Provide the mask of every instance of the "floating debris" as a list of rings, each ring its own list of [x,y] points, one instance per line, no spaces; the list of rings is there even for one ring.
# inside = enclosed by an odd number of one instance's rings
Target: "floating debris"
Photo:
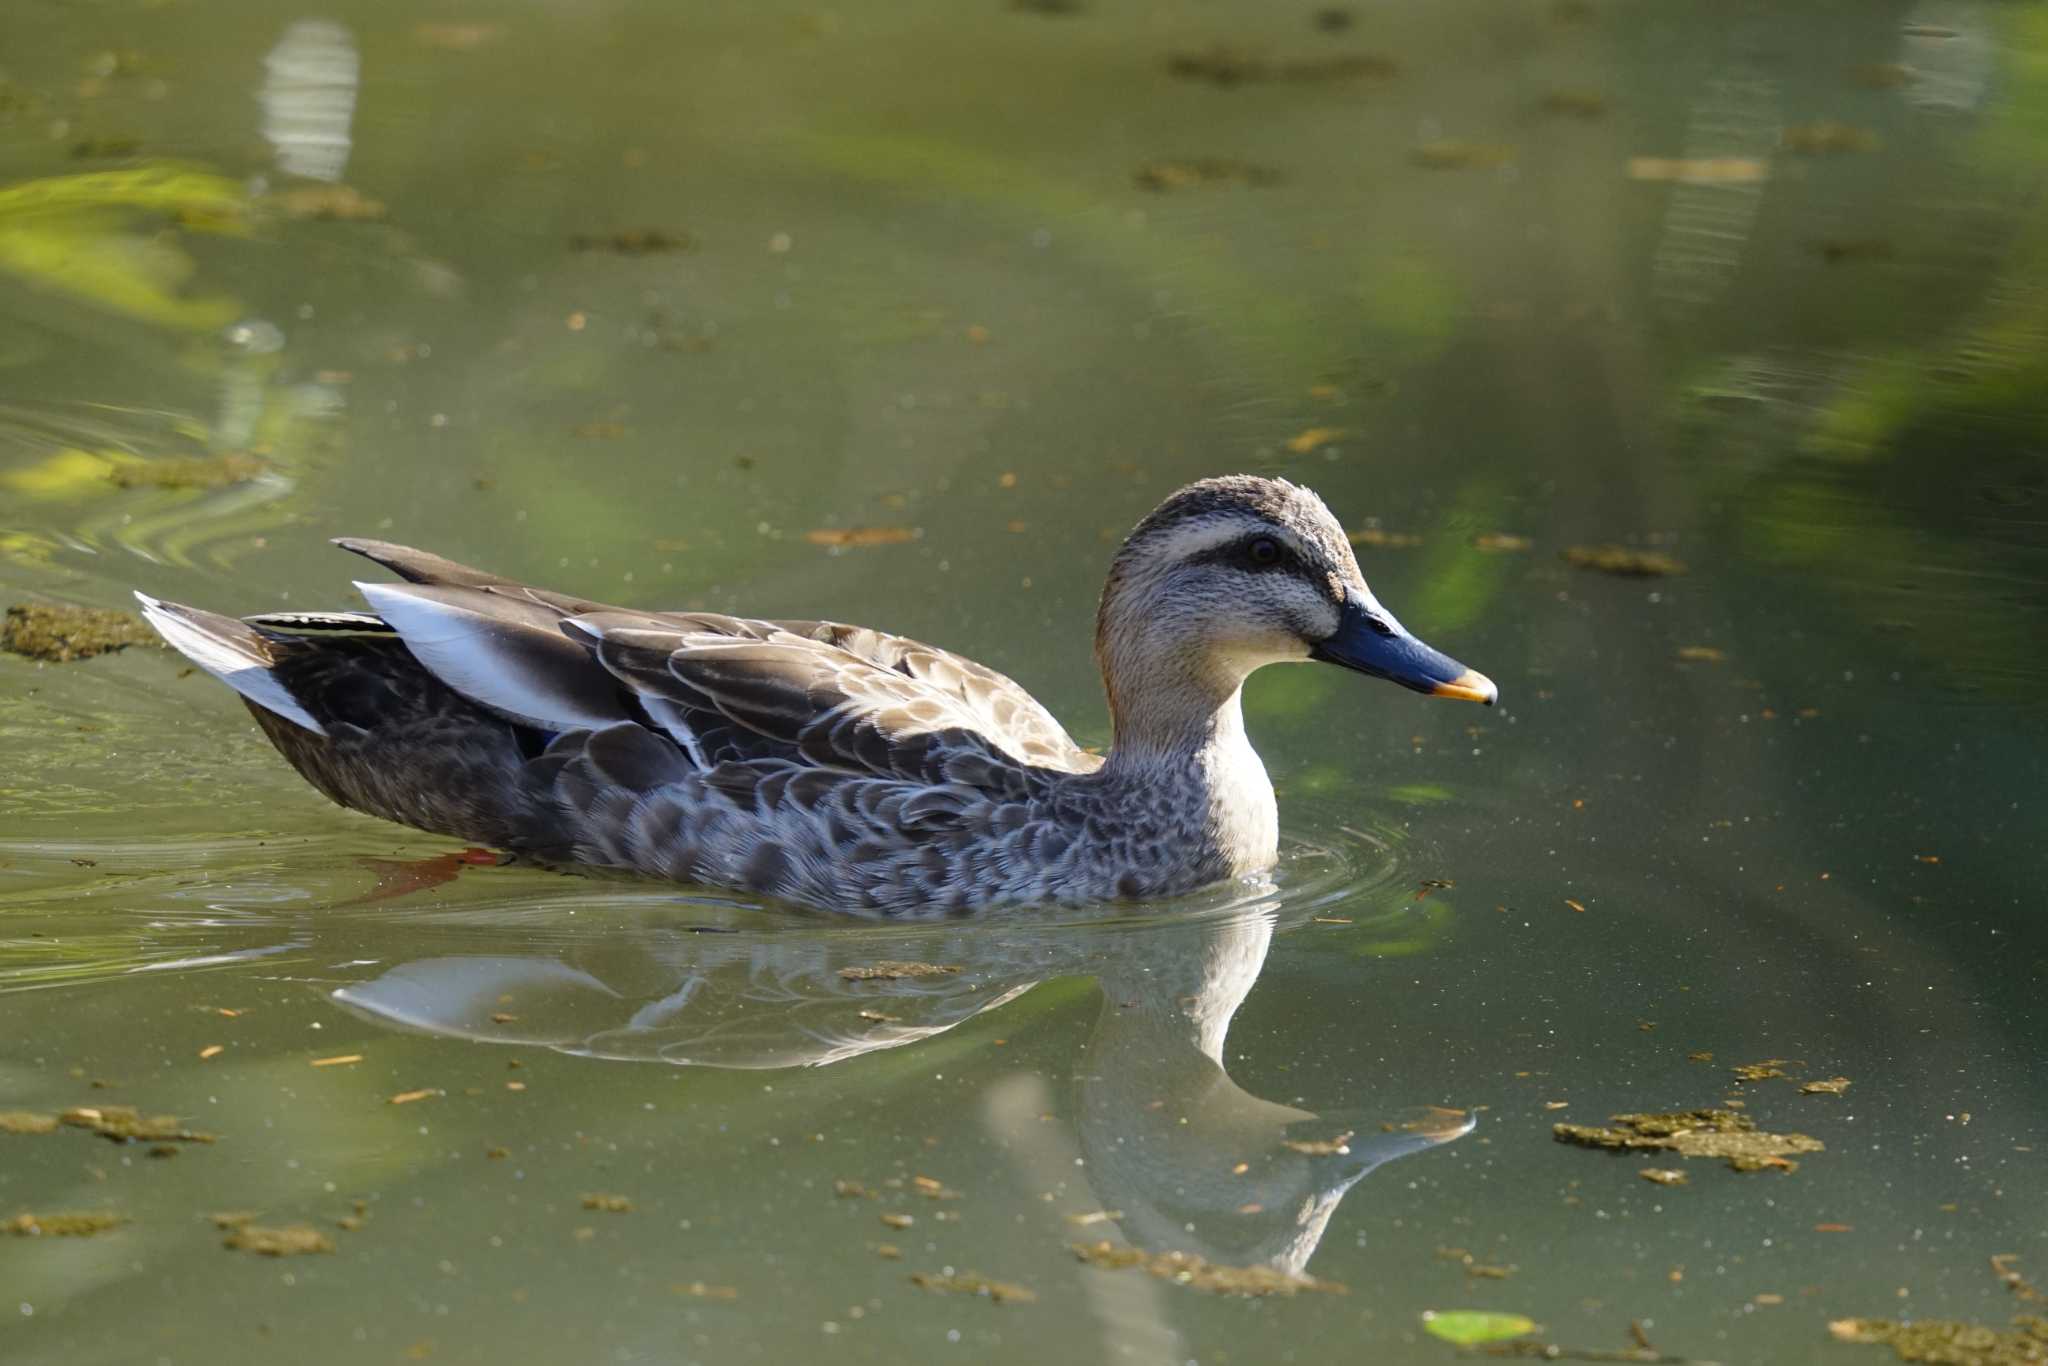
[[[844,1199],[863,1198],[870,1199],[877,1198],[875,1193],[859,1181],[844,1178],[834,1180],[833,1187],[835,1197]]]
[[[398,1093],[388,1097],[386,1103],[392,1105],[404,1105],[446,1094],[439,1088],[422,1088]]]
[[[97,1235],[130,1222],[128,1217],[108,1211],[90,1211],[41,1214],[23,1212],[0,1224],[0,1231],[19,1237],[88,1237]]]
[[[804,539],[812,544],[835,549],[854,548],[901,544],[918,539],[921,533],[918,529],[904,526],[871,526],[848,528],[819,528],[805,532]]]
[[[882,960],[870,965],[844,967],[838,970],[838,976],[849,981],[912,979],[952,975],[962,971],[960,966],[896,960]]]
[[[270,470],[263,460],[245,454],[228,453],[216,456],[125,460],[113,462],[105,476],[116,487],[125,489],[144,488],[175,490],[210,489],[254,481]]]
[[[59,1117],[53,1114],[21,1111],[0,1111],[0,1134],[31,1135],[42,1135],[56,1132],[60,1127]]]
[[[694,238],[686,232],[670,232],[658,229],[632,229],[603,234],[574,234],[569,239],[570,249],[581,252],[607,252],[618,255],[636,256],[693,250],[697,244]]]
[[[2048,1361],[2048,1319],[2022,1315],[2007,1332],[1956,1320],[1919,1320],[1903,1322],[1853,1318],[1829,1321],[1829,1335],[1839,1342],[1890,1346],[1901,1361],[1942,1366],[2037,1366]]]
[[[1609,102],[1606,96],[1597,91],[1565,89],[1547,92],[1538,105],[1544,112],[1589,120],[1602,117],[1609,111]]]
[[[1347,1130],[1327,1140],[1283,1140],[1282,1146],[1292,1151],[1311,1156],[1344,1155],[1350,1152],[1349,1142],[1355,1135],[1355,1131]]]
[[[1679,660],[1687,662],[1717,663],[1726,661],[1726,653],[1715,647],[1699,645],[1681,646],[1676,654]]]
[[[85,659],[139,645],[162,645],[160,638],[136,615],[118,610],[32,604],[9,606],[0,625],[0,649],[46,663],[64,663]]]
[[[2027,1302],[2039,1302],[2048,1301],[2048,1292],[2043,1292],[2022,1276],[2014,1266],[2018,1259],[2015,1254],[1995,1254],[1989,1260],[1995,1275],[2020,1299]]]
[[[367,197],[349,186],[338,184],[309,184],[288,189],[270,197],[269,201],[289,219],[305,221],[349,222],[370,222],[383,220],[388,214],[388,207],[380,201]]]
[[[350,1054],[329,1056],[310,1060],[310,1065],[314,1067],[323,1067],[350,1065],[363,1062],[364,1054]]]
[[[235,1227],[223,1241],[223,1247],[269,1257],[279,1257],[320,1253],[331,1254],[337,1250],[334,1241],[325,1233],[307,1224],[295,1224],[276,1227],[266,1227],[244,1222]]]
[[[581,1195],[581,1207],[586,1210],[616,1213],[628,1213],[633,1211],[634,1207],[632,1200],[622,1195],[598,1192]]]
[[[913,1176],[912,1187],[917,1194],[930,1200],[955,1200],[961,1198],[961,1192],[946,1186],[934,1178],[923,1176]]]
[[[1020,1284],[994,1280],[971,1270],[952,1274],[912,1273],[908,1279],[919,1288],[936,1293],[967,1294],[985,1297],[995,1304],[1016,1303],[1035,1303],[1038,1298],[1036,1292]]]
[[[1080,1227],[1085,1227],[1101,1222],[1120,1220],[1123,1216],[1123,1211],[1096,1210],[1080,1213],[1071,1213],[1064,1216],[1066,1221]]]
[[[1652,577],[1681,575],[1687,572],[1687,566],[1673,558],[1658,552],[1637,550],[1613,544],[1595,546],[1572,546],[1562,552],[1562,557],[1573,566],[1607,574],[1626,577]]]
[[[878,1257],[885,1260],[900,1260],[904,1254],[897,1245],[889,1243],[880,1243],[873,1245],[873,1250]]]
[[[1279,184],[1283,178],[1277,169],[1224,157],[1202,157],[1183,160],[1164,160],[1145,163],[1132,174],[1134,182],[1139,188],[1162,192],[1209,186],[1231,185],[1257,187]]]
[[[1474,143],[1451,139],[1438,139],[1418,145],[1409,152],[1409,162],[1419,167],[1436,170],[1497,168],[1511,163],[1515,158],[1515,148],[1507,145]]]
[[[1241,84],[1271,82],[1317,83],[1367,79],[1386,79],[1398,75],[1401,67],[1395,59],[1379,54],[1350,54],[1326,58],[1276,59],[1255,51],[1219,44],[1203,51],[1175,53],[1167,57],[1167,72],[1178,78],[1202,81],[1227,88]]]
[[[1299,455],[1311,453],[1325,445],[1343,438],[1349,434],[1345,428],[1319,426],[1306,429],[1285,442],[1285,447],[1289,452]]]
[[[1678,1186],[1688,1184],[1689,1178],[1687,1173],[1679,1169],[1647,1168],[1637,1173],[1640,1178],[1665,1186]]]
[[[673,1292],[696,1298],[728,1302],[739,1299],[739,1290],[733,1286],[709,1284],[699,1281],[694,1281],[689,1283],[672,1286]]]
[[[1876,136],[1865,129],[1830,120],[1822,120],[1811,124],[1790,125],[1781,130],[1780,146],[1786,150],[1805,155],[1828,155],[1875,150],[1880,144]]]
[[[857,1017],[866,1021],[877,1023],[894,1023],[901,1022],[900,1017],[889,1015],[878,1011],[868,1010],[860,1010]]]
[[[1482,1311],[1424,1311],[1421,1317],[1425,1331],[1436,1338],[1461,1346],[1470,1346],[1526,1336],[1538,1330],[1536,1322],[1523,1315]]]
[[[1559,1123],[1552,1128],[1558,1142],[1621,1151],[1670,1151],[1680,1156],[1724,1159],[1736,1171],[1750,1172],[1771,1169],[1792,1172],[1798,1164],[1787,1159],[1792,1155],[1825,1151],[1822,1141],[1803,1134],[1773,1134],[1758,1130],[1753,1119],[1731,1110],[1702,1109],[1684,1112],[1623,1114],[1611,1116],[1614,1128]]]
[[[135,1107],[110,1105],[98,1107],[77,1107],[63,1111],[59,1118],[66,1125],[87,1129],[113,1142],[183,1142],[211,1144],[217,1140],[214,1134],[184,1129],[175,1115],[142,1116]]]
[[[1484,533],[1474,537],[1472,543],[1475,548],[1486,551],[1498,553],[1514,553],[1527,552],[1533,548],[1533,540],[1527,537],[1505,533]]]
[[[1779,1058],[1774,1058],[1755,1063],[1734,1066],[1730,1069],[1739,1080],[1750,1082],[1758,1082],[1774,1079],[1786,1079],[1789,1075],[1782,1069],[1790,1060]]]
[[[899,1213],[885,1213],[880,1216],[880,1221],[886,1226],[899,1230],[911,1227],[916,1222],[913,1215]]]
[[[260,1211],[223,1211],[210,1214],[206,1217],[218,1230],[229,1231],[239,1229],[251,1223],[259,1216]]]
[[[1368,528],[1346,534],[1351,544],[1384,549],[1400,549],[1413,548],[1422,544],[1423,538],[1418,534],[1393,532],[1378,528]]]
[[[1469,1277],[1477,1279],[1506,1280],[1520,1268],[1512,1265],[1498,1265],[1482,1263],[1468,1249],[1439,1246],[1435,1252],[1439,1259],[1457,1262]]]
[[[1630,179],[1704,185],[1761,183],[1768,178],[1768,167],[1764,161],[1741,157],[1687,158],[1631,157],[1627,164],[1626,173]]]
[[[1220,1294],[1234,1294],[1258,1297],[1291,1297],[1305,1292],[1347,1294],[1348,1288],[1339,1283],[1280,1271],[1268,1266],[1234,1267],[1212,1263],[1194,1254],[1178,1252],[1149,1253],[1144,1250],[1103,1240],[1093,1244],[1069,1244],[1077,1259],[1100,1269],[1139,1268],[1162,1280]]]
[[[1829,1079],[1802,1083],[1799,1088],[1801,1094],[1843,1096],[1852,1083],[1850,1079],[1845,1077],[1836,1077]]]

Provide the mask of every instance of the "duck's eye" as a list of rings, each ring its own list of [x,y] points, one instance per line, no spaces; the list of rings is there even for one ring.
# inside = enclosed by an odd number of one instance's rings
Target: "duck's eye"
[[[1245,547],[1245,556],[1252,565],[1259,567],[1268,567],[1278,563],[1282,557],[1282,548],[1275,538],[1268,536],[1259,536],[1249,541]]]

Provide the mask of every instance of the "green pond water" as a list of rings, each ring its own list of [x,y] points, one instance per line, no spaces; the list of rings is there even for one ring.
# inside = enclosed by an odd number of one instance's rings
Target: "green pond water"
[[[741,896],[464,861],[455,845],[331,807],[278,760],[229,691],[152,647],[56,665],[0,654],[0,1112],[131,1105],[218,1141],[110,1144],[83,1128],[0,1136],[0,1218],[107,1210],[128,1221],[95,1237],[0,1236],[0,1358],[10,1362],[1449,1362],[1425,1312],[1515,1312],[1556,1345],[1720,1362],[1891,1361],[1828,1332],[1843,1317],[1955,1318],[2003,1328],[2048,1278],[2048,824],[2048,5],[2007,0],[1787,4],[1542,0],[1355,3],[445,4],[13,0],[0,53],[0,602],[126,607],[132,588],[233,613],[355,606],[339,533],[394,539],[604,601],[860,621],[947,645],[1013,674],[1091,745],[1108,733],[1090,650],[1093,602],[1115,539],[1178,483],[1242,469],[1310,482],[1354,531],[1373,588],[1410,628],[1498,681],[1498,709],[1429,701],[1335,669],[1268,669],[1246,691],[1247,721],[1280,791],[1284,857],[1273,877],[1163,905],[899,927],[761,907]],[[1559,1144],[1552,1125],[1737,1103],[1764,1130],[1819,1139],[1792,1172]],[[1341,1285],[1258,1299],[1080,1261],[1068,1245],[1098,1242]],[[333,1252],[274,1260],[227,1248],[212,1214],[322,1229]],[[1626,578],[1570,564],[1569,549],[1611,544],[1672,558],[1686,573]],[[1007,1303],[912,1282],[970,1270],[1036,1293]],[[841,975],[888,959],[958,970],[890,981]]]

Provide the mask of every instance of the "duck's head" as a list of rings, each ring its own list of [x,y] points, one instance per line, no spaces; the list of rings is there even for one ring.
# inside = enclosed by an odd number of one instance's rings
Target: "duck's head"
[[[1342,527],[1317,495],[1285,480],[1239,475],[1199,481],[1172,494],[1130,533],[1112,564],[1098,615],[1097,651],[1120,730],[1142,696],[1194,692],[1211,708],[1233,695],[1251,671],[1270,663],[1305,661],[1333,663],[1431,695],[1494,703],[1498,690],[1490,680],[1412,636],[1369,590]]]

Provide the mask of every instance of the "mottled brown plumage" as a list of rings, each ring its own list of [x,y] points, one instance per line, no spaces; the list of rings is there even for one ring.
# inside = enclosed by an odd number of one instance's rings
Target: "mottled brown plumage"
[[[359,585],[376,613],[284,614],[237,620],[144,598],[145,614],[172,644],[242,693],[275,746],[322,792],[344,805],[461,839],[512,849],[549,862],[605,867],[758,892],[823,908],[897,915],[951,914],[994,905],[1161,897],[1271,865],[1278,835],[1271,785],[1244,735],[1237,694],[1245,675],[1264,663],[1322,657],[1427,690],[1491,700],[1491,685],[1409,638],[1371,598],[1339,527],[1315,495],[1284,482],[1239,476],[1184,488],[1139,525],[1115,559],[1104,595],[1096,639],[1117,739],[1107,762],[1082,750],[1037,702],[1006,676],[941,649],[858,626],[621,609],[508,581],[422,552],[373,541],[340,541],[408,582]]]

